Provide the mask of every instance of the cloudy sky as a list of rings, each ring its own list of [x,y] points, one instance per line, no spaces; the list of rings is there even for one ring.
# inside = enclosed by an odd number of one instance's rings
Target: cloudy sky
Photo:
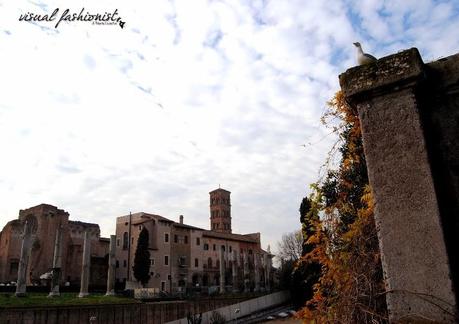
[[[104,236],[114,233],[115,217],[138,211],[152,212],[175,220],[183,213],[187,224],[209,228],[208,192],[220,186],[232,192],[233,232],[262,232],[262,247],[274,246],[282,234],[299,228],[298,204],[319,175],[319,170],[334,140],[319,121],[327,100],[338,90],[338,75],[355,64],[354,41],[360,41],[366,51],[380,57],[416,46],[426,62],[459,52],[459,1],[403,0],[326,1],[260,0],[103,1],[92,2],[0,0],[0,228],[18,216],[18,211],[42,203],[52,204],[69,212],[71,219],[98,223]],[[117,11],[125,25],[94,25],[89,22],[64,22],[54,27],[65,9],[78,14],[83,7],[92,14]],[[59,11],[54,22],[19,22],[21,13],[51,14],[58,7]]]

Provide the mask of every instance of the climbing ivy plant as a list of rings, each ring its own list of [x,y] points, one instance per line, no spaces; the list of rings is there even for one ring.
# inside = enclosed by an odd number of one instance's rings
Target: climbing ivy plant
[[[321,269],[319,278],[314,285],[313,295],[299,313],[303,319],[319,323],[387,323],[387,311],[381,263],[374,219],[374,203],[371,189],[369,185],[359,119],[356,111],[346,103],[343,93],[339,91],[328,104],[328,109],[321,121],[338,135],[339,141],[335,147],[341,156],[338,168],[329,168],[324,178],[311,186],[313,192],[309,198],[310,209],[303,218],[303,234],[305,238],[305,247],[302,259],[305,264],[319,264]]]

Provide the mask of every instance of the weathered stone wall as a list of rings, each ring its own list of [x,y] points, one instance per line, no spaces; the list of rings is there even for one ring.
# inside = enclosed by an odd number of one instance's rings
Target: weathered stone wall
[[[411,49],[381,59],[373,64],[352,68],[340,76],[341,86],[349,103],[357,109],[362,128],[362,133],[370,183],[373,189],[376,204],[375,215],[387,292],[387,302],[391,322],[414,321],[454,322],[457,318],[456,296],[458,284],[459,190],[459,99],[459,55],[426,65],[422,61],[417,49]]]
[[[83,305],[75,306],[65,306],[26,308],[0,308],[0,324],[76,324],[85,323],[104,324],[110,324],[115,323],[119,324],[156,323],[164,323],[176,320],[186,316],[189,312],[193,314],[202,313],[225,306],[235,304],[248,299],[246,298],[216,298],[205,300],[147,303],[131,304],[97,305],[87,306]],[[93,318],[92,322],[89,321]]]
[[[421,100],[420,112],[424,125],[424,129],[439,205],[452,273],[456,296],[459,292],[459,53],[452,56],[427,64],[425,68],[427,79],[424,87],[418,94]]]

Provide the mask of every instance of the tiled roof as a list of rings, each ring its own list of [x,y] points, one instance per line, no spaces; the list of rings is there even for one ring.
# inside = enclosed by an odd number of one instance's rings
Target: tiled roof
[[[258,242],[255,238],[245,235],[241,234],[225,233],[213,231],[205,230],[204,229],[203,236],[217,238],[227,239],[231,240],[247,242],[254,243],[258,243]]]

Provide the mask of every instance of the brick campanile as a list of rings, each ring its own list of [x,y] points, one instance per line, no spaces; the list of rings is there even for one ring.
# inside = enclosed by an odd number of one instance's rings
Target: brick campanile
[[[230,192],[226,190],[220,188],[210,192],[210,216],[211,230],[219,232],[231,233],[231,215]]]

